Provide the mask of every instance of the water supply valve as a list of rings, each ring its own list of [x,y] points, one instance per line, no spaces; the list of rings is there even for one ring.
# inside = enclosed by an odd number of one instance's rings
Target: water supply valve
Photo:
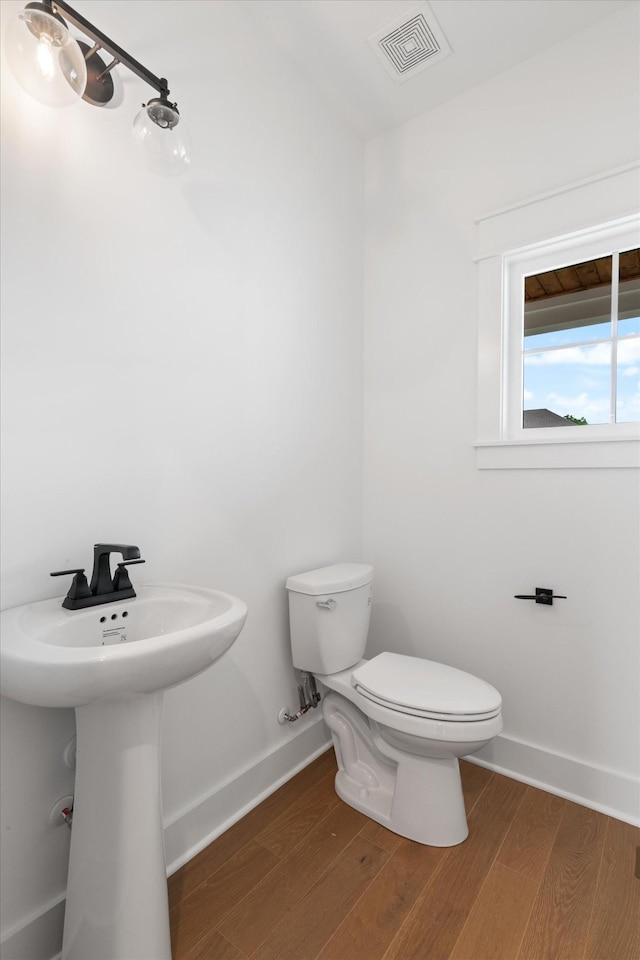
[[[316,708],[321,699],[321,695],[317,690],[315,679],[312,674],[303,671],[301,676],[302,684],[298,686],[298,693],[300,706],[298,712],[294,714],[289,714],[287,708],[283,707],[278,714],[278,722],[282,724],[295,721],[312,709]]]
[[[55,825],[66,823],[70,830],[72,826],[73,814],[73,804],[74,800],[73,796],[69,795],[59,799],[50,810],[49,817],[50,822]]]

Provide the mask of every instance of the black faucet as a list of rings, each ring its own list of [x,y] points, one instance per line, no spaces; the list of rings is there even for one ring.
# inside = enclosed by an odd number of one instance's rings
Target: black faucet
[[[94,546],[94,563],[90,586],[87,581],[83,568],[52,572],[51,576],[74,574],[74,578],[68,593],[62,605],[65,609],[79,609],[130,598],[136,596],[126,568],[131,565],[146,562],[141,558],[138,546],[125,544],[107,544],[99,543]],[[120,553],[124,559],[118,565],[112,580],[110,564],[110,553]]]
[[[99,597],[115,592],[115,587],[111,577],[110,562],[110,553],[120,553],[125,561],[140,559],[140,551],[137,546],[121,544],[105,544],[99,543],[94,546],[94,562],[90,588],[92,595]]]

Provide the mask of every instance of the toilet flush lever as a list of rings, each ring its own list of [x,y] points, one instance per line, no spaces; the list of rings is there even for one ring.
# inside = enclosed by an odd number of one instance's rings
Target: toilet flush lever
[[[514,595],[514,598],[519,599],[530,599],[540,604],[552,605],[554,599],[566,599],[567,597],[563,595],[558,595],[554,594],[552,589],[542,588],[536,588],[535,595]]]
[[[334,598],[330,598],[323,601],[317,601],[317,606],[323,609],[332,610],[337,606],[337,602]]]

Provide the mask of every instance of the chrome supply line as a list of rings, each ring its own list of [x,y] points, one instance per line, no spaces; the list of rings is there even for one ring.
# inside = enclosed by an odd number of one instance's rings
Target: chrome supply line
[[[321,696],[317,689],[314,676],[306,671],[301,673],[302,684],[298,686],[298,692],[300,708],[296,714],[291,714],[285,712],[281,715],[285,721],[294,722],[310,710],[316,708],[321,699]]]

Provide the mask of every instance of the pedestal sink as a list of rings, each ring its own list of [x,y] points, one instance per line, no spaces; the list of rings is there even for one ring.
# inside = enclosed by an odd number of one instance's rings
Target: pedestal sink
[[[197,675],[221,657],[239,635],[247,615],[246,603],[230,595],[201,587],[168,584],[136,586],[136,598],[72,611],[62,609],[60,598],[35,602],[1,612],[0,693],[23,703],[49,707],[75,707],[77,728],[77,765],[62,960],[171,960],[159,772],[160,725],[163,690]]]

